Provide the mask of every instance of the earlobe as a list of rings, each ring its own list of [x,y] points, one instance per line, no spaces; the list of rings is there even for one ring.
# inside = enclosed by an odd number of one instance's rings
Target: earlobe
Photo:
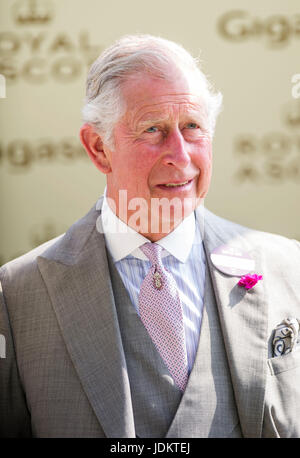
[[[111,172],[111,168],[109,158],[107,154],[107,150],[105,149],[100,135],[96,132],[92,126],[88,124],[84,124],[80,129],[80,139],[88,155],[96,167],[103,173],[107,174]]]

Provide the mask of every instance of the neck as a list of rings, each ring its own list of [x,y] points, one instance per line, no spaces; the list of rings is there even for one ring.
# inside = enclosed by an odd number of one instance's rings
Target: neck
[[[193,212],[197,205],[199,199],[196,201],[192,199],[183,203],[179,198],[176,205],[171,205],[167,199],[161,199],[163,202],[158,205],[149,205],[145,199],[141,198],[136,198],[127,202],[127,195],[126,191],[120,191],[117,200],[106,195],[107,202],[112,212],[124,223],[135,231],[139,233],[152,242],[155,242],[165,237],[181,224],[183,220]],[[155,201],[158,199],[152,199]]]

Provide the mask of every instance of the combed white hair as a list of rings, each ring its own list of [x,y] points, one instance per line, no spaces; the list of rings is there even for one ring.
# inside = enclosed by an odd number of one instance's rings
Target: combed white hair
[[[217,116],[220,111],[222,103],[222,94],[214,92],[204,73],[198,67],[198,60],[194,58],[180,45],[165,39],[148,35],[129,35],[121,38],[101,54],[92,65],[87,76],[86,94],[85,103],[82,111],[83,115],[83,122],[92,125],[102,137],[103,141],[112,149],[114,148],[113,129],[118,120],[125,114],[126,104],[121,92],[121,84],[133,74],[139,72],[146,72],[160,78],[166,79],[170,78],[170,65],[174,65],[187,74],[193,73],[199,80],[199,92],[204,102],[209,134],[213,135]]]

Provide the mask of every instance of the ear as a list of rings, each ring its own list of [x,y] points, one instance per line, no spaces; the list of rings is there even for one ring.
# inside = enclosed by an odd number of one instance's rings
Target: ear
[[[80,129],[80,139],[87,153],[94,164],[102,173],[107,174],[112,171],[110,163],[109,150],[104,147],[102,140],[100,136],[94,129],[90,124],[84,124]]]

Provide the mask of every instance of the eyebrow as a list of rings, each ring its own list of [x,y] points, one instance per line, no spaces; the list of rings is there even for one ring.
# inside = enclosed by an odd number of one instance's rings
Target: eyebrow
[[[204,110],[201,112],[193,110],[186,113],[182,116],[183,120],[188,120],[197,122],[201,127],[204,127],[205,121],[205,115]],[[150,126],[158,124],[162,124],[169,121],[169,116],[157,116],[159,117],[155,117],[139,121],[136,126],[140,129]]]
[[[141,128],[146,127],[150,125],[158,124],[167,122],[169,118],[167,117],[156,117],[158,118],[153,118],[140,121],[137,124],[138,127]]]

